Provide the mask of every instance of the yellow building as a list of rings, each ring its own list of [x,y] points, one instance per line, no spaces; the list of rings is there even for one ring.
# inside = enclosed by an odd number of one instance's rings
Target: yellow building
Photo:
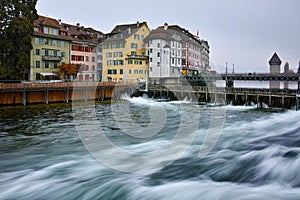
[[[149,34],[150,32],[146,22],[132,24],[117,25],[110,34],[107,35],[107,39],[103,41],[103,81],[108,81],[132,83],[136,83],[141,81],[145,81],[148,74],[148,69],[149,65],[148,60],[148,56],[146,56],[144,40]]]
[[[61,29],[60,22],[54,19],[42,16],[38,16],[40,17],[35,21],[34,26],[34,32],[33,36],[32,41],[33,48],[31,52],[31,60],[30,79],[31,81],[46,80],[51,80],[60,79],[57,75],[57,66],[65,63],[69,63],[70,59],[70,38],[68,37],[67,30]]]

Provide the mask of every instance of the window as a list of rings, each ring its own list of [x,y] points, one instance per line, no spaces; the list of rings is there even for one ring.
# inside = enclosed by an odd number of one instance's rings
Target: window
[[[113,74],[117,74],[117,70],[115,69],[111,70],[113,71]]]
[[[58,63],[54,63],[54,68],[56,69],[58,65]]]
[[[45,34],[49,34],[49,28],[47,27],[43,27],[43,31]]]
[[[50,62],[46,61],[44,66],[45,68],[49,68],[49,63]]]
[[[37,61],[35,62],[36,68],[40,68],[40,61]]]
[[[123,69],[120,69],[120,74],[123,74]]]
[[[58,35],[58,29],[53,29],[53,35]]]
[[[132,60],[128,60],[128,64],[133,64],[133,61]]]
[[[52,43],[53,46],[57,46],[57,41],[55,40],[53,40]]]
[[[150,53],[154,52],[152,51],[154,50],[150,49]]]
[[[106,57],[109,58],[113,57],[112,56],[112,53],[110,52],[108,53],[106,53]]]
[[[131,55],[134,56],[136,56],[136,52],[135,51],[131,51]]]
[[[141,37],[137,34],[134,34],[134,39],[139,40],[140,38]]]
[[[157,66],[159,67],[160,66],[160,62],[157,62]]]
[[[135,49],[139,48],[138,47],[137,43],[131,43],[131,48]]]
[[[157,57],[160,57],[160,52],[158,52],[157,55]]]
[[[143,70],[139,70],[139,74],[143,74]]]
[[[89,62],[89,56],[86,56],[86,62]]]
[[[39,38],[35,38],[35,44],[39,44],[40,42]]]
[[[61,57],[66,57],[66,56],[65,52],[61,52]]]
[[[92,70],[95,71],[95,65],[92,65]]]
[[[92,62],[95,62],[95,57],[92,57]]]
[[[57,50],[53,50],[53,56],[57,57],[58,55],[58,51]]]
[[[138,60],[134,60],[134,64],[137,65],[139,64]]]
[[[152,67],[150,67],[150,72],[152,72]]]
[[[41,78],[40,77],[40,73],[37,73],[36,76],[36,80],[40,80]]]
[[[153,60],[151,56],[150,58],[150,62],[153,62]]]
[[[35,49],[35,55],[40,55],[40,49]]]
[[[141,39],[144,40],[144,35],[141,35]]]
[[[129,68],[129,74],[133,73],[132,72],[131,68],[130,70]]]
[[[46,49],[44,52],[45,54],[45,56],[49,56],[49,50]]]
[[[138,74],[138,70],[134,70],[134,74]]]
[[[114,57],[123,57],[123,53],[121,52],[114,52]]]
[[[139,64],[142,65],[143,64],[142,61],[139,61]]]
[[[157,48],[160,48],[160,43],[157,43]]]
[[[110,69],[108,69],[108,74],[112,74],[112,70]]]
[[[44,39],[44,44],[47,45],[49,44],[49,40],[48,39]]]
[[[89,71],[89,66],[87,65],[85,65],[85,71]]]
[[[109,44],[104,44],[103,47],[103,49],[109,49]]]

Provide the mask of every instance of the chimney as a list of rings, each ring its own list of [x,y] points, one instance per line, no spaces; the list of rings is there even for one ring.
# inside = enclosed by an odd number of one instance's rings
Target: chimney
[[[137,28],[139,28],[140,24],[138,20],[137,23]]]
[[[61,19],[58,19],[59,25],[61,25]]]
[[[79,28],[80,24],[81,23],[77,23],[77,28]]]
[[[167,30],[168,28],[168,23],[164,23],[164,30]]]
[[[131,33],[131,28],[129,26],[128,31],[129,36]]]

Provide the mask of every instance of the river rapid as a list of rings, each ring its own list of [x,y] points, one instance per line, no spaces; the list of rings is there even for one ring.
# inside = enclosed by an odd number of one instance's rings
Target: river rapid
[[[114,199],[145,200],[173,199],[229,200],[272,199],[300,199],[300,111],[269,112],[267,109],[259,110],[255,106],[230,106],[220,107],[195,104],[189,101],[171,102],[164,102],[142,97],[136,98],[125,98],[112,104],[92,103],[38,105],[7,107],[0,107],[0,199]],[[111,143],[95,142],[97,137],[102,134]],[[207,152],[201,155],[204,146],[212,148],[206,148]],[[210,133],[214,136],[207,142]],[[93,147],[99,143],[99,149]],[[121,108],[128,108],[125,113]],[[112,148],[119,147],[118,151]],[[192,119],[186,119],[191,115]],[[182,137],[177,137],[181,133]]]

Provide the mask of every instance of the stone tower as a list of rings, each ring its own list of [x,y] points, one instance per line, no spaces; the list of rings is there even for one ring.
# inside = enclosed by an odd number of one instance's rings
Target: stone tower
[[[280,67],[282,62],[278,56],[276,52],[275,52],[273,56],[272,57],[269,62],[270,68],[270,74],[273,74],[280,73]]]
[[[276,52],[275,52],[273,56],[272,57],[269,62],[270,68],[270,74],[278,74],[280,73],[280,69],[282,61],[281,61]],[[270,88],[271,88],[275,89],[273,88],[279,89],[280,87],[280,81],[270,81]]]

